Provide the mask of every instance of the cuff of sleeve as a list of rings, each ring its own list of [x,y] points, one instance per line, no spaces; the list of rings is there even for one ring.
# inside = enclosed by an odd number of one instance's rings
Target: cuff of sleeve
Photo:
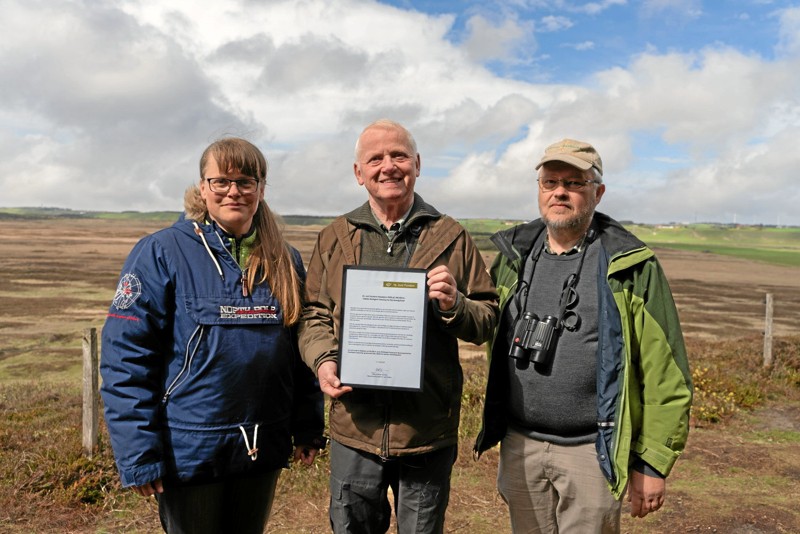
[[[632,467],[634,470],[647,476],[655,477],[664,479],[666,477],[643,460],[639,458],[636,458],[633,463]]]
[[[318,374],[318,370],[321,365],[326,362],[332,361],[338,364],[338,352],[333,351],[328,353],[324,354],[317,358],[314,362],[314,368],[315,374]]]
[[[121,482],[123,487],[140,486],[147,484],[164,477],[166,470],[163,463],[159,462],[158,463],[139,466],[123,469],[125,468],[119,468]]]
[[[303,436],[295,438],[295,446],[305,446],[317,449],[322,450],[326,448],[328,442],[327,438],[323,437],[319,437],[309,438]]]
[[[454,305],[451,309],[446,311],[440,309],[438,301],[435,301],[433,308],[436,314],[440,317],[446,322],[453,320],[456,316],[458,312],[460,306],[463,300],[463,297],[459,291],[456,295],[456,301]]]

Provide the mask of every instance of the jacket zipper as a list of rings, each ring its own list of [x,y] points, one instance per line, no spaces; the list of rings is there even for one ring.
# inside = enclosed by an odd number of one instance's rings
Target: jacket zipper
[[[195,329],[187,343],[185,353],[183,367],[167,388],[162,398],[162,404],[166,404],[168,401],[170,396],[188,377],[188,372],[191,366],[191,364],[202,339],[203,328],[202,324]],[[190,353],[190,345],[195,336],[197,336],[197,340],[193,348]]]
[[[512,296],[506,299],[499,311],[498,320],[498,328],[496,328],[491,341],[491,345],[493,348],[497,341],[497,337],[499,333],[499,324],[502,320],[503,316],[511,302],[519,284],[519,275],[523,260],[520,260],[520,265],[517,270],[517,274],[516,278],[512,283],[510,287],[509,292]],[[483,452],[479,450],[485,438],[487,425],[486,422],[485,414],[482,414],[481,419],[482,424],[473,449],[473,459],[478,460]],[[513,323],[515,318],[511,318]]]
[[[237,258],[225,245],[223,238],[215,231],[219,241],[223,248],[233,260],[236,265],[240,269],[241,273],[240,281],[242,286],[242,296],[247,298],[250,294],[250,290],[249,285],[247,278],[247,270],[241,267]],[[236,249],[237,245],[234,239],[231,249]],[[238,257],[238,250],[237,255]]]
[[[385,416],[383,433],[382,438],[380,455],[381,459],[385,461],[389,459],[389,440],[390,418],[390,404],[386,404],[384,412]]]

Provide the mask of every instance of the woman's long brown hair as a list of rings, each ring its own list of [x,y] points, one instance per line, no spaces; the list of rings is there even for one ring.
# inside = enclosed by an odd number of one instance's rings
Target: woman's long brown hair
[[[277,219],[263,198],[259,204],[253,219],[256,232],[255,240],[246,264],[247,281],[250,287],[266,282],[282,307],[285,327],[291,326],[298,322],[302,312],[301,281],[296,271],[291,250],[284,238]],[[228,171],[236,171],[259,180],[259,187],[266,187],[267,161],[259,149],[249,142],[240,138],[231,137],[217,140],[206,149],[200,159],[200,169],[201,181],[209,157],[213,157],[219,168]],[[186,191],[185,204],[187,216],[201,222],[209,216],[197,185]]]

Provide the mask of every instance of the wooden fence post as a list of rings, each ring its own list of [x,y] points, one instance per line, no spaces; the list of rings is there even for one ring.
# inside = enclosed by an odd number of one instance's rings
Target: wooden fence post
[[[766,368],[771,367],[773,362],[772,348],[773,336],[773,295],[770,293],[766,293],[766,308],[764,333],[763,366]]]
[[[82,433],[82,442],[84,455],[91,458],[97,445],[99,421],[99,393],[97,335],[96,328],[88,328],[83,331],[83,410]]]

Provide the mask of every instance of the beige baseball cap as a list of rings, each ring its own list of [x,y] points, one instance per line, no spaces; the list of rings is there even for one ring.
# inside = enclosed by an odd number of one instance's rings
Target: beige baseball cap
[[[587,143],[567,138],[552,144],[547,147],[544,155],[535,168],[538,170],[543,164],[552,161],[561,161],[585,171],[594,166],[602,176],[602,161],[599,155],[592,145]]]

